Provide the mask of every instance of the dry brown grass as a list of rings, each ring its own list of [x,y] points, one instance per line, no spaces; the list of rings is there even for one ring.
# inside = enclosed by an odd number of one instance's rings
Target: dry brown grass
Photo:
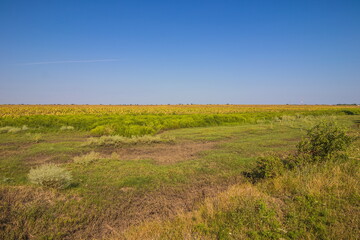
[[[198,209],[190,212],[179,212],[177,216],[169,220],[165,221],[157,220],[145,223],[139,227],[130,228],[121,236],[114,236],[113,239],[124,239],[129,240],[142,239],[146,240],[155,239],[167,239],[171,240],[180,239],[214,239],[213,236],[200,235],[194,231],[194,226],[203,224],[210,219],[216,218],[217,214],[220,212],[230,211],[240,204],[245,208],[251,206],[258,201],[262,201],[276,209],[279,219],[282,215],[281,207],[284,205],[280,200],[272,197],[262,192],[256,187],[248,182],[243,184],[233,185],[226,190],[213,197],[206,198]],[[246,229],[244,229],[244,234],[237,239],[246,239]]]
[[[36,234],[43,232],[48,226],[44,225],[41,220],[37,221],[44,212],[60,203],[65,204],[66,201],[73,200],[78,201],[80,198],[72,197],[67,197],[56,190],[25,186],[11,187],[4,187],[0,186],[0,203],[1,201],[0,210],[0,239],[35,239]],[[27,218],[21,218],[25,216]]]
[[[116,153],[120,159],[127,160],[132,160],[149,159],[153,160],[157,163],[162,164],[172,164],[177,162],[190,160],[200,156],[202,152],[216,148],[219,142],[205,142],[201,143],[191,142],[180,142],[172,144],[162,144],[139,146],[128,146],[119,148],[115,147],[102,148],[98,150],[105,155],[110,155]]]

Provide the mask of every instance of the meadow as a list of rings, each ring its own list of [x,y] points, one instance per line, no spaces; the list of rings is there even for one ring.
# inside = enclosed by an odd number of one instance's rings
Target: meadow
[[[294,105],[162,105],[154,106],[60,105],[0,105],[0,239],[357,239],[360,232],[360,142],[358,138],[360,130],[360,106]],[[353,140],[351,145],[346,151],[346,157],[336,156],[331,161],[311,163],[289,169],[282,169],[281,173],[255,181],[245,174],[252,171],[261,157],[274,156],[285,158],[296,152],[300,141],[306,137],[309,129],[323,120],[338,124]],[[44,166],[58,166],[70,176],[63,185],[55,185],[40,181],[39,175],[29,173]]]
[[[0,127],[20,127],[25,126],[31,128],[32,131],[43,132],[55,131],[68,126],[77,130],[84,131],[89,131],[94,135],[120,135],[129,137],[155,134],[165,130],[194,127],[216,126],[220,125],[229,124],[254,123],[276,119],[288,118],[305,116],[342,115],[349,115],[360,114],[360,108],[356,106],[335,106],[315,105],[311,106],[295,105],[159,105],[137,106],[71,105],[3,105],[0,108]]]

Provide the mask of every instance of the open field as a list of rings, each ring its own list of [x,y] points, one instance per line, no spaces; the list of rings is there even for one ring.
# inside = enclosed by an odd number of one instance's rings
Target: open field
[[[322,120],[331,120],[348,129],[349,136],[358,136],[360,131],[360,108],[356,106],[280,106],[204,105],[150,106],[91,106],[63,105],[55,106],[1,105],[0,110],[0,239],[282,239],[357,239],[360,232],[360,140],[355,140],[348,153],[350,157],[346,160],[307,165],[302,168],[285,171],[281,176],[254,182],[245,177],[243,173],[253,169],[257,158],[273,154],[283,156],[294,153],[298,143],[306,134],[306,130]],[[29,181],[28,174],[30,170],[47,163],[54,163],[68,170],[72,175],[71,185],[63,189],[59,189],[37,186]]]
[[[189,105],[159,105],[137,106],[112,106],[96,105],[92,106],[82,105],[0,105],[0,127],[12,126],[13,127],[21,127],[25,125],[30,128],[29,132],[41,132],[58,131],[62,128],[70,127],[80,131],[89,131],[94,135],[107,135],[138,136],[158,133],[165,130],[194,127],[198,127],[248,123],[257,123],[272,120],[283,120],[305,116],[344,115],[349,115],[360,114],[360,108],[357,106],[339,106],[317,105],[310,106],[300,105]]]

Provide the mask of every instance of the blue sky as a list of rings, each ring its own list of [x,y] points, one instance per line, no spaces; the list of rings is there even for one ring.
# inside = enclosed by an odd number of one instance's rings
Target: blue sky
[[[27,104],[44,104],[48,103],[73,104],[175,104],[179,103],[216,104],[317,104],[360,103],[360,0],[324,1],[238,0],[124,1],[93,1],[89,0],[35,1],[0,0],[0,103]]]

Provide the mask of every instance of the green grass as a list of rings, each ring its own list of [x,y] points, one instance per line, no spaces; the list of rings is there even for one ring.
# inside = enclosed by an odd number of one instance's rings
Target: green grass
[[[358,163],[354,161],[340,165],[318,166],[306,169],[302,172],[290,172],[279,178],[260,183],[254,186],[248,183],[241,177],[242,172],[252,167],[257,157],[273,153],[284,154],[295,150],[296,143],[304,136],[306,128],[320,119],[307,117],[261,123],[225,126],[184,128],[161,133],[160,137],[176,139],[174,144],[212,142],[217,144],[212,148],[200,153],[191,159],[169,164],[160,164],[152,159],[126,160],[121,157],[114,159],[105,154],[99,160],[86,164],[73,163],[73,157],[88,153],[94,149],[84,144],[90,135],[86,132],[72,131],[44,132],[41,141],[35,142],[25,132],[13,134],[9,133],[0,134],[0,177],[0,199],[4,204],[0,206],[0,214],[11,213],[2,219],[6,226],[0,238],[9,239],[19,239],[27,236],[35,239],[94,238],[108,237],[123,238],[122,232],[133,224],[139,227],[126,232],[130,239],[140,237],[134,233],[144,234],[144,239],[151,238],[152,232],[157,234],[158,239],[183,239],[186,234],[197,234],[200,239],[240,239],[238,237],[257,239],[277,239],[281,237],[287,239],[310,238],[325,239],[332,236],[338,236],[331,227],[339,221],[350,222],[347,211],[358,211],[359,190],[354,182],[358,174]],[[36,187],[30,184],[26,177],[31,168],[49,162],[56,162],[71,172],[73,177],[73,185],[65,190],[56,190]],[[320,176],[323,181],[331,181],[330,171],[340,168],[338,186],[329,185],[321,188],[317,194],[306,188]],[[167,208],[182,211],[192,211],[184,217],[180,216],[168,222],[150,222],[157,218],[164,220],[168,219]],[[345,126],[354,127],[354,132],[358,131],[353,123],[360,118],[356,116],[338,116],[336,120]],[[340,185],[347,183],[351,185],[344,195],[340,191]],[[355,149],[352,158],[360,159]],[[355,217],[353,228],[360,227]],[[354,230],[343,236],[353,236]],[[338,219],[335,210],[340,211]],[[132,146],[116,146],[126,148]],[[144,226],[138,224],[145,221]]]
[[[357,140],[348,160],[338,162],[334,161],[318,164],[311,164],[305,167],[285,172],[282,176],[272,179],[267,179],[254,185],[244,181],[233,185],[228,190],[213,197],[207,198],[199,208],[191,212],[179,215],[169,220],[150,221],[142,225],[132,228],[125,233],[125,239],[211,239],[358,239],[360,227],[360,167],[359,163],[360,157],[360,140]],[[353,122],[343,118],[339,121],[346,125],[353,125]],[[360,131],[356,128],[352,130],[352,135]]]
[[[0,117],[0,128],[4,127],[5,129],[25,126],[29,127],[26,131],[30,133],[45,132],[58,132],[66,126],[70,126],[79,131],[89,131],[94,135],[119,135],[128,137],[135,136],[152,135],[164,130],[184,128],[212,126],[263,123],[273,120],[284,122],[290,121],[307,116],[355,115],[360,113],[358,108],[354,107],[351,110],[347,109],[302,110],[278,110],[258,112],[230,113],[226,114],[101,114],[103,115],[95,114],[59,115],[36,115],[12,117]]]

